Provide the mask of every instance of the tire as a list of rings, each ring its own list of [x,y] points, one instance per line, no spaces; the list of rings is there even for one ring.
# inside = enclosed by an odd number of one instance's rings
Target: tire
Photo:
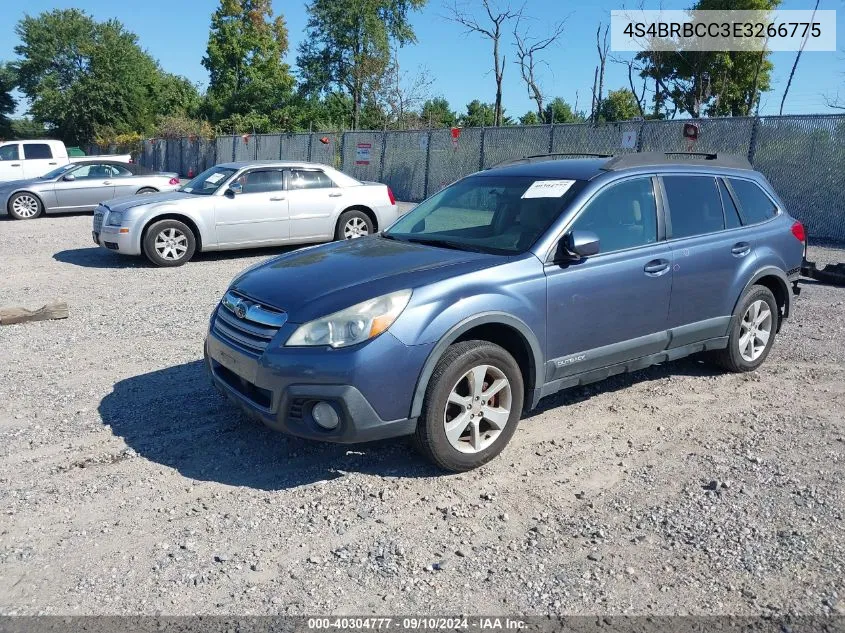
[[[8,211],[11,217],[18,220],[34,219],[41,215],[43,211],[43,205],[37,196],[28,192],[19,192],[12,196],[8,203]]]
[[[374,229],[372,221],[368,215],[362,211],[353,209],[343,212],[340,216],[337,225],[335,235],[335,240],[342,240],[353,239],[373,234]]]
[[[428,384],[421,413],[417,423],[414,441],[418,451],[439,467],[447,471],[462,472],[477,468],[493,459],[503,450],[515,432],[522,411],[524,396],[523,378],[519,366],[511,355],[499,346],[486,341],[474,340],[455,344],[449,347],[438,362]],[[506,380],[493,395],[496,406],[478,408],[485,395],[498,380]],[[479,396],[476,386],[480,383],[482,389]],[[447,434],[448,426],[452,432]]]
[[[136,192],[136,195],[143,195],[155,193],[158,193],[158,190],[154,188],[150,187],[143,187]]]
[[[185,224],[177,220],[167,219],[152,223],[147,229],[142,242],[144,254],[153,264],[163,267],[172,267],[182,265],[191,259],[196,249],[196,239],[192,230]]]
[[[748,372],[757,369],[766,359],[773,345],[778,328],[779,312],[775,297],[767,287],[755,285],[749,288],[738,303],[731,320],[731,326],[727,348],[714,352],[713,359],[718,365],[731,372]],[[749,322],[756,320],[758,328],[749,334]],[[764,339],[765,343],[758,346]]]

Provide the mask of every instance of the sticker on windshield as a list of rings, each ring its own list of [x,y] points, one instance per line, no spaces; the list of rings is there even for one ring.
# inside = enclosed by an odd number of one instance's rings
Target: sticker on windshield
[[[213,184],[215,184],[221,180],[225,177],[225,174],[221,173],[217,173],[210,175],[206,180],[206,182]]]
[[[575,182],[575,180],[544,180],[540,181],[535,181],[520,198],[534,198],[561,197],[566,193]]]

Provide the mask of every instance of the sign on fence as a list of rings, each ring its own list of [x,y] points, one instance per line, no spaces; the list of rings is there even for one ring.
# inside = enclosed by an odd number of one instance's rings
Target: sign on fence
[[[633,130],[623,132],[622,136],[621,147],[625,149],[635,149],[637,142],[637,132]]]
[[[370,165],[372,145],[371,143],[359,143],[356,145],[355,164],[358,165]]]

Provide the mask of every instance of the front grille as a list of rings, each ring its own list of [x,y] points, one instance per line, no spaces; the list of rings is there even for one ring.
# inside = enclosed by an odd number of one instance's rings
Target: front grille
[[[93,231],[98,233],[101,232],[102,227],[104,218],[104,213],[98,210],[93,217]]]
[[[228,292],[216,311],[212,327],[214,333],[232,346],[255,355],[260,355],[267,347],[272,339],[287,319],[286,313],[266,308],[233,293]],[[240,309],[241,315],[236,314],[235,309]]]
[[[219,378],[232,388],[259,406],[265,409],[270,409],[272,406],[272,391],[259,387],[234,373],[223,366],[215,363],[214,371]]]

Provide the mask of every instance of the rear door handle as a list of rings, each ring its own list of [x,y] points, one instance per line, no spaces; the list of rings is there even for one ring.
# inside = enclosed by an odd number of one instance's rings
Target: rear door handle
[[[328,196],[331,197],[341,197],[342,195],[342,193],[338,192],[336,193],[329,193]]]
[[[105,181],[101,184],[105,185],[109,185],[114,184],[110,181]]]
[[[18,164],[11,164],[11,167],[17,167],[21,166],[20,163],[16,163]]]
[[[270,201],[283,201],[287,198],[283,197],[272,197],[271,196]]]
[[[732,254],[739,256],[744,256],[751,252],[751,247],[750,243],[746,242],[739,242],[734,245],[731,250]]]
[[[659,276],[670,270],[670,262],[665,259],[655,259],[647,263],[644,267],[644,272],[650,276]]]

